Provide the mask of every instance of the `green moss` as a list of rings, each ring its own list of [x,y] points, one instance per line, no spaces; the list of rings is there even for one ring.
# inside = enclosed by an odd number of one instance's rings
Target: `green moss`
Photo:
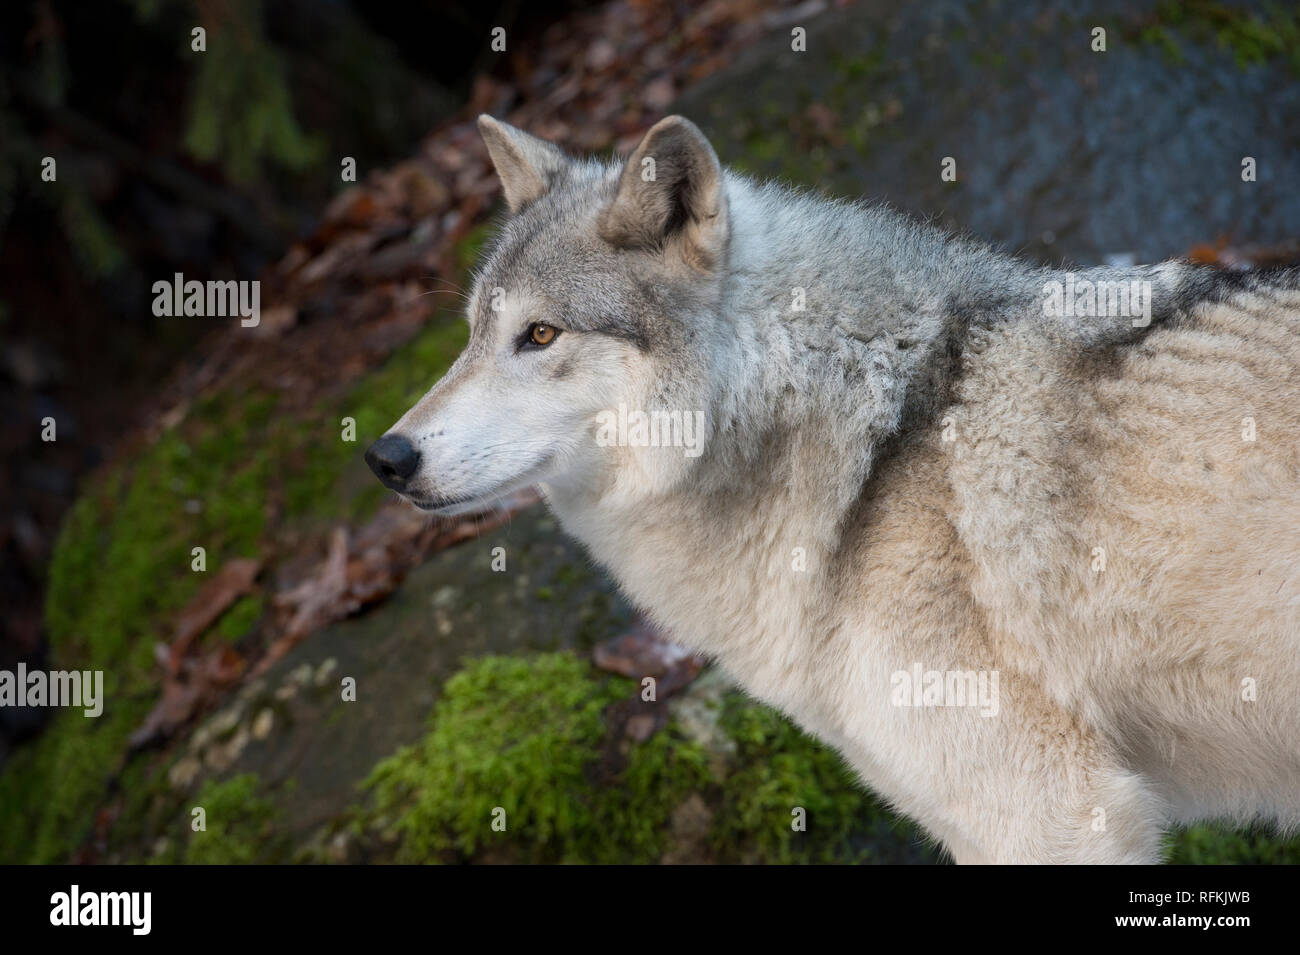
[[[359,442],[367,437],[378,437],[441,377],[463,350],[468,340],[468,326],[464,319],[445,313],[409,344],[400,350],[377,372],[364,379],[342,403],[341,408],[356,418]]]
[[[250,595],[242,598],[223,614],[212,630],[212,634],[219,639],[231,643],[237,642],[252,630],[261,618],[265,608],[264,598],[260,595]]]
[[[591,835],[586,856],[601,864],[657,862],[666,847],[664,837],[674,809],[690,794],[703,789],[709,784],[708,755],[702,747],[683,738],[672,721],[644,743],[633,745],[626,766],[621,775],[603,788],[595,806],[595,830]],[[605,843],[606,832],[614,837]]]
[[[971,53],[971,62],[992,71],[1004,71],[1010,62],[1006,54],[997,49],[986,49],[977,47]]]
[[[1203,864],[1226,865],[1255,864],[1300,864],[1300,837],[1283,839],[1264,829],[1237,830],[1232,828],[1210,825],[1198,825],[1176,831],[1170,838],[1166,861],[1175,864]]]
[[[204,546],[209,573],[225,559],[256,554],[263,527],[268,467],[266,456],[252,449],[255,417],[229,408],[218,422],[206,422],[191,439],[175,431],[166,433],[126,471],[119,471],[107,478],[102,491],[81,498],[62,530],[52,558],[47,603],[47,623],[56,660],[62,665],[106,670],[106,679],[121,677],[127,690],[137,688],[150,671],[157,622],[184,606],[202,584],[205,574],[191,571],[191,548]]]
[[[286,850],[283,840],[276,835],[277,814],[273,802],[258,795],[261,783],[255,774],[242,774],[220,782],[209,780],[194,799],[193,806],[204,808],[206,830],[190,832],[182,859],[187,864],[241,864],[274,862],[283,855]]]
[[[320,137],[303,132],[295,117],[285,68],[278,50],[266,40],[261,28],[262,10],[259,0],[235,0],[238,13],[213,24],[205,53],[197,58],[197,69],[190,86],[189,114],[183,141],[189,152],[200,160],[220,163],[227,176],[237,183],[250,183],[271,163],[299,172],[316,167],[323,158],[324,144]]]
[[[863,52],[855,52],[848,54],[838,51],[831,53],[832,74],[846,83],[878,78],[887,70],[889,63],[889,51],[887,46],[882,42]]]
[[[287,474],[284,492],[286,508],[290,516],[310,516],[334,519],[343,516],[359,520],[369,516],[385,497],[385,490],[365,468],[361,452],[387,429],[443,375],[463,349],[468,339],[468,324],[447,312],[429,323],[412,341],[396,352],[380,369],[360,381],[341,398],[324,401],[310,418],[294,422],[295,432],[289,440],[292,450],[286,456]],[[343,418],[355,419],[355,441],[343,441]]]
[[[129,466],[112,471],[85,491],[63,522],[51,559],[45,619],[55,667],[104,671],[105,712],[98,720],[62,713],[39,739],[21,751],[0,779],[0,834],[0,859],[37,862],[64,861],[85,837],[111,780],[124,764],[127,739],[147,713],[155,697],[154,643],[169,638],[171,619],[195,594],[207,575],[191,571],[191,548],[206,548],[208,575],[229,558],[256,554],[263,531],[270,459],[259,443],[274,406],[273,397],[210,400],[197,405],[185,427],[168,432]]]
[[[738,746],[733,770],[725,780],[721,805],[716,815],[714,838],[721,854],[739,850],[746,861],[785,863],[871,861],[876,855],[876,846],[920,841],[910,825],[886,812],[857,782],[853,773],[833,751],[803,733],[778,713],[732,692],[725,700],[721,725]],[[806,831],[795,831],[792,824],[796,807],[805,811]]]
[[[110,780],[121,767],[126,739],[147,713],[152,701],[147,696],[116,700],[109,692],[106,673],[105,688],[107,701],[101,718],[86,718],[78,711],[60,711],[37,743],[18,750],[0,775],[0,864],[65,862],[90,831],[96,806],[104,796]]]
[[[1276,59],[1284,59],[1292,72],[1300,75],[1300,9],[1293,5],[1267,4],[1261,9],[1252,10],[1214,0],[1166,0],[1158,5],[1155,16],[1143,21],[1136,29],[1137,43],[1157,47],[1173,62],[1183,62],[1185,58],[1178,37],[1197,44],[1212,44],[1231,52],[1238,66],[1243,69],[1266,64]]]
[[[697,793],[714,816],[706,851],[722,862],[933,861],[936,855],[909,824],[892,815],[862,790],[838,757],[771,710],[732,692],[724,700],[721,726],[737,745],[720,785],[710,773],[710,752],[684,737],[674,722],[640,745],[611,741],[603,712],[610,703],[631,698],[635,684],[621,678],[598,679],[588,664],[566,652],[527,657],[486,657],[473,662],[447,682],[426,738],[381,762],[364,784],[371,798],[358,812],[358,828],[396,839],[400,861],[455,862],[489,858],[500,861],[587,863],[650,862],[662,857],[675,808]],[[792,808],[806,810],[806,832],[792,830]],[[494,831],[491,824],[497,807],[505,810],[506,831]],[[621,755],[610,772],[611,747]]]
[[[69,188],[58,190],[61,198],[60,217],[64,231],[79,262],[95,277],[111,276],[120,269],[127,259],[111,226],[104,220],[95,204],[84,191]]]
[[[104,531],[102,527],[102,513],[116,497],[121,477],[116,475],[96,492],[84,493],[72,506],[63,520],[50,563],[45,610],[45,622],[49,632],[69,636],[74,633],[82,606],[83,588],[92,585],[104,545]]]
[[[400,839],[399,857],[408,861],[455,861],[493,850],[516,861],[583,862],[653,861],[662,849],[662,832],[676,803],[706,780],[705,755],[698,747],[663,731],[645,745],[632,747],[618,779],[602,784],[592,778],[607,734],[601,714],[607,705],[630,696],[633,684],[620,678],[596,680],[588,664],[565,652],[526,658],[488,656],[475,661],[447,682],[425,739],[380,763],[364,785],[374,796],[368,817]],[[492,823],[498,807],[505,812],[506,831],[493,831]]]
[[[169,770],[176,760],[159,756],[156,760],[133,760],[122,771],[118,779],[118,788],[122,795],[121,808],[111,833],[110,851],[106,861],[134,863],[176,864],[181,860],[178,845],[174,839],[163,839],[167,847],[162,853],[157,851],[155,843],[161,834],[178,830],[177,822],[184,814],[186,795],[172,786],[169,777]]]

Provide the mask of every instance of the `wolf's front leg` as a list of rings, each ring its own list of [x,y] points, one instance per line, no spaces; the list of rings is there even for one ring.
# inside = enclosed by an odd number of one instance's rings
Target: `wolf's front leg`
[[[1117,770],[1082,782],[1070,779],[1071,771],[1054,780],[1043,780],[1037,802],[1018,805],[1002,802],[976,817],[975,828],[943,840],[958,864],[1159,864],[1163,819],[1158,801],[1139,777]],[[1022,791],[1021,787],[1011,780],[1004,780],[1005,792]]]
[[[958,863],[1013,864],[1152,864],[1160,862],[1160,846],[1166,815],[1163,801],[1145,778],[1125,767],[1112,746],[1079,720],[1053,704],[1033,681],[1005,673],[998,713],[987,717],[968,707],[913,710],[903,718],[914,767],[927,766],[928,791],[914,792],[913,799],[898,799],[905,809],[910,801],[921,821],[940,839]]]
[[[1062,745],[1044,750],[1044,759],[1028,764],[1011,760],[957,807],[963,823],[953,834],[951,849],[958,864],[1159,864],[1164,817],[1161,801],[1141,777],[1113,764],[1077,762],[1079,753],[1062,740]]]

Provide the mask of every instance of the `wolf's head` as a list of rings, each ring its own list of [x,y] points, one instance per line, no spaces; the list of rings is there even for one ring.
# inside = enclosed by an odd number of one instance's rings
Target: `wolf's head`
[[[642,493],[679,480],[692,465],[712,422],[715,382],[725,379],[724,331],[718,309],[728,245],[728,214],[722,170],[711,146],[695,126],[682,117],[668,117],[652,127],[624,164],[570,159],[553,145],[484,115],[478,123],[502,184],[509,213],[493,248],[479,268],[469,302],[470,342],[446,375],[366,452],[366,460],[383,483],[424,509],[448,515],[478,511],[509,492],[540,483],[572,493]],[[688,444],[670,440],[675,426]]]

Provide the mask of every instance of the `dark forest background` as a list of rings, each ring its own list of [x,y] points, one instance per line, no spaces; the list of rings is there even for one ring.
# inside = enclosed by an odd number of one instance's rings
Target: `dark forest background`
[[[343,190],[339,158],[354,157],[361,171],[388,166],[412,153],[423,136],[463,107],[476,77],[511,71],[482,41],[494,26],[531,35],[584,5],[583,0],[519,2],[358,3],[338,0],[24,0],[0,5],[0,388],[0,502],[0,603],[0,668],[43,654],[39,599],[54,535],[80,477],[138,422],[156,386],[196,344],[204,329],[153,316],[146,307],[152,282],[176,272],[216,279],[252,278],[312,228],[330,199]],[[59,443],[36,452],[31,422],[51,415],[60,422]],[[0,709],[0,737],[24,732],[12,723],[37,717]],[[207,30],[208,52],[197,55],[189,45],[195,25]],[[39,174],[45,156],[57,157],[58,179],[45,183]]]

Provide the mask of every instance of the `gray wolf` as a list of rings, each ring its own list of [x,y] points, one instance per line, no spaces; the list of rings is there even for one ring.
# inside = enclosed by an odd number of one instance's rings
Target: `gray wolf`
[[[961,862],[1158,862],[1165,827],[1207,818],[1300,823],[1300,278],[1293,272],[1230,274],[1181,263],[1074,271],[1036,267],[874,206],[819,198],[725,170],[702,132],[681,116],[659,121],[624,162],[585,161],[487,116],[479,120],[510,214],[478,272],[469,304],[470,342],[452,368],[366,454],[383,482],[434,515],[467,514],[523,486],[537,485],[561,523],[667,633],[713,658],[745,688],[839,750],[866,783],[919,822]],[[620,407],[665,424],[652,442],[645,427],[610,427]],[[694,454],[673,436],[673,421],[692,422]]]

